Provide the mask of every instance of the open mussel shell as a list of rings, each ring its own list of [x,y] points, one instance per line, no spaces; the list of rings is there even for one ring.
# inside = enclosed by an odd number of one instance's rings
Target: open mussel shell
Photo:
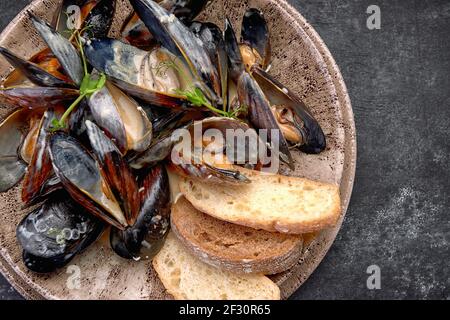
[[[216,67],[220,78],[221,86],[221,96],[223,101],[223,105],[227,106],[228,90],[228,56],[225,48],[225,44],[222,32],[218,26],[212,23],[206,22],[193,22],[190,27],[193,32],[203,43],[209,55],[211,60]]]
[[[26,171],[26,163],[19,158],[18,154],[23,138],[23,127],[27,126],[28,116],[28,110],[16,110],[0,124],[0,192],[5,192],[19,183],[23,177]]]
[[[225,48],[229,58],[229,70],[230,76],[233,81],[237,83],[239,78],[245,70],[245,68],[239,46],[237,38],[234,30],[228,17],[225,22],[224,41],[225,39]]]
[[[58,78],[45,70],[33,62],[27,61],[19,57],[7,49],[0,46],[0,52],[8,61],[8,62],[18,70],[28,79],[33,83],[38,86],[47,87],[67,87],[71,85],[68,83],[63,79]]]
[[[174,15],[169,12],[153,1],[147,0],[130,0],[136,12],[153,35],[156,40],[173,54],[184,59],[189,67],[192,73],[197,80],[197,84],[213,105],[222,105],[222,100],[220,96],[221,85],[219,76],[216,69],[208,55],[203,43]]]
[[[173,68],[167,68],[163,65],[168,62],[173,62],[180,68],[187,70],[186,74],[190,73],[179,59],[166,50],[160,48],[156,48],[148,52],[116,40],[103,38],[105,39],[93,39],[86,42],[85,47],[86,56],[91,65],[97,70],[105,73],[109,79],[124,91],[149,103],[170,108],[181,109],[188,107],[188,103],[185,98],[175,93],[179,89],[183,89],[187,86]]]
[[[19,224],[16,230],[16,236],[23,249],[23,258],[25,266],[32,271],[40,273],[46,273],[51,272],[66,265],[73,257],[87,247],[97,239],[103,230],[103,224],[97,219],[84,210],[84,208],[75,203],[66,192],[62,191],[47,199],[44,204],[26,216]]]
[[[63,107],[54,110],[50,109],[45,112],[40,123],[38,134],[34,146],[33,154],[26,173],[23,183],[21,196],[24,203],[26,205],[42,195],[41,193],[47,194],[49,190],[45,187],[47,182],[53,175],[53,169],[49,153],[48,152],[48,140],[49,130],[52,124],[52,120],[61,116],[63,112]]]
[[[289,146],[279,126],[271,109],[271,105],[264,92],[253,77],[245,71],[239,79],[238,86],[238,96],[241,105],[245,105],[248,109],[248,117],[251,123],[255,128],[268,130],[268,135],[267,140],[270,145],[270,149],[275,150],[279,153],[280,159],[288,165],[293,171],[293,160],[289,148]],[[275,135],[275,139],[272,139],[272,135]]]
[[[120,151],[124,154],[130,150],[140,152],[145,150],[150,146],[152,137],[152,125],[146,114],[140,106],[123,92],[111,83],[107,83],[102,89],[91,95],[88,99],[88,103],[93,117],[98,125],[107,132],[108,135],[113,138]]]
[[[250,8],[245,12],[242,24],[241,39],[241,44],[240,48],[243,60],[248,70],[254,65],[256,64],[265,69],[269,65],[271,57],[271,49],[269,29],[266,21],[261,11],[255,8]]]
[[[32,110],[35,109],[45,107],[53,107],[59,105],[63,102],[76,99],[79,95],[79,91],[74,89],[67,88],[45,87],[12,87],[10,88],[0,88],[0,101],[14,106],[18,106]]]
[[[251,181],[241,173],[236,165],[249,166],[254,167],[267,162],[266,155],[264,152],[260,152],[258,149],[267,145],[260,139],[256,131],[241,121],[229,118],[219,117],[211,117],[194,123],[189,127],[187,131],[174,132],[172,139],[177,142],[174,146],[170,156],[169,168],[180,175],[204,180],[213,183],[221,183],[225,182],[234,184],[247,183]]]
[[[118,149],[105,134],[101,131],[99,127],[87,119],[86,125],[89,138],[93,151],[98,161],[101,166],[108,184],[119,203],[125,215],[128,224],[133,225],[139,210],[139,197],[138,186],[136,179],[129,166]]]
[[[28,164],[30,164],[34,151],[37,139],[39,134],[42,117],[42,113],[34,113],[29,116],[29,129],[20,147],[20,158]]]
[[[169,230],[170,222],[170,213],[171,209],[169,180],[166,170],[161,164],[151,169],[147,176],[142,180],[140,197],[141,199],[141,208],[139,214],[135,223],[124,231],[112,229],[110,239],[111,245],[114,251],[120,256],[128,259],[132,258],[136,260],[143,259],[152,259],[159,251]]]
[[[288,140],[299,147],[300,150],[309,154],[316,154],[322,152],[326,147],[326,139],[323,131],[320,125],[300,98],[296,94],[276,80],[263,70],[255,66],[252,70],[252,74],[255,80],[256,80],[270,102],[275,113],[281,129]]]
[[[155,136],[150,147],[143,152],[134,154],[127,158],[131,167],[138,170],[143,168],[152,167],[157,164],[166,159],[170,154],[174,145],[177,141],[173,139],[172,134],[173,131],[182,126],[187,127],[192,121],[184,119],[184,113],[170,113],[164,115],[159,118],[155,118],[156,120],[153,125]]]
[[[152,46],[154,38],[148,29],[136,13],[134,11],[125,22],[121,31],[122,39],[136,47],[144,48],[148,48]],[[159,3],[167,10],[176,16],[184,23],[188,25],[203,9],[208,2],[208,0],[187,0],[189,1],[181,0],[165,0]]]
[[[83,79],[84,73],[81,59],[77,51],[70,41],[53,29],[52,27],[42,20],[32,15],[31,14],[31,19],[35,27],[62,66],[66,73],[74,83],[78,86],[80,85]]]
[[[64,187],[75,200],[93,214],[119,229],[123,229],[127,226],[127,222],[118,202],[112,192],[102,171],[97,163],[87,150],[75,139],[66,133],[60,131],[53,133],[50,137],[49,150],[53,165],[54,170]]]

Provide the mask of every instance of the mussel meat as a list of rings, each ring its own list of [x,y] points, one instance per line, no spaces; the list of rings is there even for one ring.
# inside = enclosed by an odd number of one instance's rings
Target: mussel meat
[[[131,150],[139,152],[146,150],[150,145],[152,137],[152,125],[146,114],[136,101],[129,97],[119,89],[109,82],[104,87],[90,96],[88,102],[93,118],[100,127],[106,131],[109,136],[114,138],[114,141],[123,154]]]

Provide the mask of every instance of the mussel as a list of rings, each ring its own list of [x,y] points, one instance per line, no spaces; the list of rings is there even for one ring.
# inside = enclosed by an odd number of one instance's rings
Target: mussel
[[[189,67],[196,81],[196,85],[202,90],[205,95],[214,106],[222,105],[223,101],[220,97],[221,85],[219,75],[206,50],[202,41],[197,40],[198,38],[192,33],[190,29],[181,22],[178,18],[156,3],[150,0],[132,0],[130,1],[136,12],[159,43],[173,54],[183,59]]]
[[[293,169],[293,161],[286,138],[280,132],[279,126],[271,110],[270,104],[255,79],[246,71],[237,41],[235,33],[229,20],[226,20],[225,35],[226,47],[230,60],[230,75],[237,85],[237,94],[241,106],[245,106],[247,110],[249,120],[254,127],[261,130],[262,129],[270,131],[270,137],[268,141],[271,150],[279,151],[280,159],[287,164]],[[271,138],[275,135],[274,139]]]
[[[76,86],[80,86],[83,79],[84,74],[82,61],[78,52],[69,40],[64,37],[60,34],[47,23],[35,16],[30,15],[32,22],[36,29],[49,47],[59,62],[66,73]]]
[[[89,211],[106,222],[120,229],[124,229],[128,225],[124,214],[121,209],[119,204],[107,182],[105,174],[100,168],[98,164],[89,152],[74,138],[63,132],[59,131],[54,133],[50,137],[49,146],[49,150],[54,170],[64,187],[68,191],[72,198]]]
[[[252,74],[270,103],[272,111],[275,116],[281,130],[286,139],[293,144],[299,147],[300,150],[308,154],[317,154],[323,151],[326,147],[326,138],[320,125],[300,98],[291,90],[284,86],[263,70],[257,67],[252,67]]]
[[[106,85],[100,90],[91,95],[88,99],[88,103],[93,118],[97,123],[101,127],[107,132],[109,136],[114,138],[114,141],[123,154],[131,150],[139,152],[147,149],[150,145],[152,137],[152,125],[146,114],[136,101],[129,97],[119,89],[110,83],[106,83]]]
[[[105,37],[107,36],[112,25],[116,4],[116,0],[64,0],[61,5],[60,15],[59,16],[56,29],[59,33],[70,39],[72,37],[75,30],[86,33],[92,37]]]
[[[44,204],[26,216],[19,224],[16,231],[17,238],[23,249],[23,260],[26,267],[32,271],[40,273],[46,273],[51,272],[66,265],[77,254],[86,248],[97,239],[103,230],[104,226],[101,222],[87,212],[80,206],[74,202],[66,192],[62,191],[46,200]]]
[[[148,174],[143,180],[141,184],[140,195],[140,210],[135,223],[124,230],[119,230],[114,228],[111,230],[110,239],[111,246],[116,253],[123,258],[139,260],[142,259],[152,259],[157,253],[162,246],[165,238],[169,230],[170,222],[170,213],[171,209],[170,202],[170,192],[168,176],[165,168],[161,165],[157,165],[150,170]]]
[[[126,21],[123,26],[121,32],[123,40],[137,47],[143,48],[147,48],[151,46],[154,40],[152,35],[149,30],[135,12],[133,12]],[[184,23],[188,25],[203,9],[209,1],[207,0],[164,0],[159,2],[160,5],[180,19]]]
[[[26,171],[26,163],[18,157],[20,147],[23,139],[23,133],[22,131],[23,127],[27,125],[28,115],[26,111],[20,109],[14,112],[0,124],[0,192],[5,192],[19,183],[23,177]]]
[[[245,12],[242,23],[241,39],[240,50],[243,62],[249,71],[252,66],[257,65],[264,69],[265,69],[269,66],[271,57],[271,45],[268,25],[261,11],[255,8],[250,8]]]
[[[239,172],[237,165],[254,168],[269,164],[270,160],[266,152],[266,144],[261,140],[256,131],[241,121],[229,118],[219,117],[211,117],[201,121],[197,121],[186,130],[174,132],[172,139],[179,142],[175,144],[172,150],[168,167],[173,171],[183,176],[198,178],[213,183],[221,183],[225,182],[234,184],[245,183],[250,183],[249,179]]]
[[[228,100],[228,56],[225,48],[225,44],[222,32],[218,26],[209,22],[193,22],[190,26],[191,31],[202,41],[209,55],[211,60],[216,67],[218,73],[220,78],[222,103],[229,111]]]
[[[31,110],[39,108],[52,107],[59,105],[64,102],[76,99],[79,95],[78,90],[68,88],[46,87],[12,87],[10,88],[0,88],[0,101],[10,105],[23,107]]]
[[[272,77],[264,70],[270,62],[270,54],[271,50],[269,33],[267,24],[261,12],[256,9],[249,9],[244,16],[242,28],[241,44],[238,45],[231,24],[227,21],[225,34],[227,51],[231,58],[231,75],[237,83],[237,94],[241,105],[245,105],[248,109],[248,115],[252,124],[259,129],[270,129],[281,130],[279,145],[283,161],[292,164],[286,140],[296,146],[305,153],[319,153],[326,148],[326,138],[318,122],[313,116],[301,99],[290,90]]]
[[[180,70],[184,74],[189,75],[189,71],[179,59],[165,49],[160,48],[156,48],[148,52],[134,47],[113,39],[93,39],[86,42],[85,49],[86,56],[91,65],[98,70],[105,73],[112,82],[126,92],[151,104],[178,109],[183,109],[188,107],[188,102],[185,97],[178,94],[178,90],[186,89],[188,85],[176,70]]]
[[[119,150],[105,134],[101,131],[99,127],[87,119],[86,124],[87,131],[92,148],[97,160],[101,167],[107,182],[110,187],[113,194],[118,201],[125,216],[128,225],[133,225],[139,210],[139,193],[136,178],[125,160]]]
[[[48,195],[49,191],[47,181],[51,179],[54,175],[51,160],[48,151],[48,136],[52,121],[55,117],[59,117],[63,112],[63,108],[58,108],[54,110],[52,108],[45,112],[40,123],[38,133],[34,144],[34,148],[22,186],[22,200],[26,205],[35,200],[43,194]]]
[[[33,83],[38,86],[47,87],[66,87],[70,86],[70,82],[67,81],[68,79],[61,78],[54,75],[44,69],[40,66],[30,61],[27,61],[19,57],[7,49],[0,46],[0,52],[10,63],[14,67]]]

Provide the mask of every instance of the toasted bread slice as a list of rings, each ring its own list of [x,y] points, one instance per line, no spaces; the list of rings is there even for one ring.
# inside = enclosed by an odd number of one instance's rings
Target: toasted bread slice
[[[257,230],[216,219],[195,209],[183,196],[172,206],[171,221],[172,230],[181,242],[195,255],[204,262],[218,268],[238,273],[276,274],[285,271],[299,261],[302,251],[302,236],[268,232],[264,230]]]
[[[239,275],[218,269],[204,263],[191,254],[172,232],[170,232],[162,249],[153,260],[153,265],[160,279],[169,293],[176,299],[185,300],[280,300],[280,288],[268,278],[262,275]]]
[[[271,232],[276,232],[297,234],[313,232],[336,225],[340,215],[340,201],[339,188],[334,185],[313,181],[306,179],[269,174],[240,168],[241,173],[250,179],[251,183],[239,185],[213,184],[203,181],[186,178],[180,180],[180,189],[183,194],[197,209],[214,217],[225,221]]]

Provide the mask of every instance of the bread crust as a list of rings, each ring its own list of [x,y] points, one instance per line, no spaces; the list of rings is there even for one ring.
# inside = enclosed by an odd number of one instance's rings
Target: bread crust
[[[257,183],[261,184],[263,180],[267,182],[267,188],[272,189],[275,194],[278,185],[300,185],[304,188],[310,190],[320,190],[324,192],[329,199],[327,208],[325,213],[305,215],[304,219],[297,220],[289,215],[278,217],[255,217],[247,214],[246,210],[241,210],[238,214],[238,210],[232,208],[233,214],[223,214],[224,210],[223,206],[217,205],[211,205],[211,202],[198,197],[197,193],[193,192],[193,188],[213,190],[217,199],[216,203],[232,201],[236,200],[235,194],[228,197],[227,193],[231,193],[236,192],[233,190],[227,192],[227,188],[242,188],[242,197],[244,197],[247,190],[251,190],[251,186],[224,186],[210,185],[206,182],[187,178],[182,179],[179,184],[181,192],[186,198],[195,208],[216,218],[222,220],[256,229],[262,229],[271,232],[276,232],[292,234],[298,234],[309,233],[332,227],[338,222],[341,212],[341,206],[338,186],[309,180],[307,179],[275,175],[270,175],[254,171],[244,169],[240,169],[241,173]],[[217,191],[223,191],[221,195]]]
[[[285,271],[292,267],[301,257],[303,241],[302,236],[294,235],[285,235],[277,233],[272,233],[262,230],[256,230],[216,219],[198,211],[182,196],[172,208],[171,223],[172,231],[188,250],[202,261],[214,267],[242,274],[261,274],[271,275]],[[198,235],[204,235],[220,241],[208,241]]]

